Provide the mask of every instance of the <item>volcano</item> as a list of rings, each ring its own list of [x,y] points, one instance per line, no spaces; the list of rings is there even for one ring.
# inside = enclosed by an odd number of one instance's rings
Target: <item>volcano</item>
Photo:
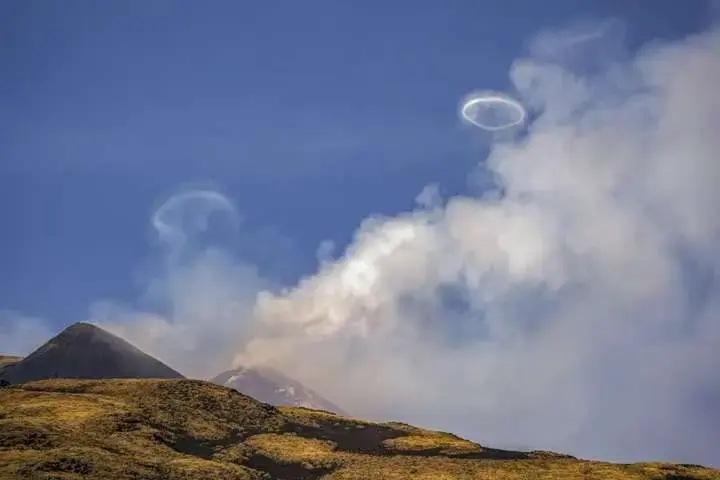
[[[153,357],[143,352],[125,340],[89,323],[75,323],[64,330],[22,360],[13,359],[12,363],[0,370],[0,379],[15,384],[38,380],[54,378],[94,379],[132,378],[180,379],[184,377],[179,373]]]
[[[303,407],[318,410],[323,410],[342,415],[347,415],[342,409],[312,390],[298,382],[275,370],[267,367],[240,367],[222,373],[210,380],[213,383],[234,389],[257,400],[277,406],[288,406]]]

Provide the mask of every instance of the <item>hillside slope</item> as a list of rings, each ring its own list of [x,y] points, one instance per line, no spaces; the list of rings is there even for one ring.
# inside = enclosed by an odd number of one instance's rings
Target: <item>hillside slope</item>
[[[720,471],[694,466],[655,464],[618,465],[577,460],[571,457],[540,452],[526,453],[489,449],[448,434],[423,430],[397,423],[380,424],[360,421],[322,412],[292,407],[275,408],[230,389],[196,380],[44,380],[0,389],[0,478],[83,479],[91,478],[136,479],[287,479],[310,480],[324,478],[341,480],[444,479],[628,479],[679,480],[720,478]]]

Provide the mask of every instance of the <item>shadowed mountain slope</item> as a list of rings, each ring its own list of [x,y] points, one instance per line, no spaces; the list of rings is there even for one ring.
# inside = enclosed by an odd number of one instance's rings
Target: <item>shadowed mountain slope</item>
[[[190,480],[194,479],[291,480],[437,480],[503,479],[708,480],[720,478],[720,471],[696,466],[653,463],[625,465],[586,461],[547,452],[519,452],[490,449],[446,433],[429,431],[397,423],[369,423],[319,411],[293,407],[274,407],[257,401],[234,390],[198,380],[47,380],[0,388],[0,478]]]
[[[0,378],[13,384],[49,378],[80,378],[91,379],[114,378],[184,378],[181,374],[122,339],[96,326],[85,323],[77,323],[68,327],[22,360],[7,366],[0,370]]]

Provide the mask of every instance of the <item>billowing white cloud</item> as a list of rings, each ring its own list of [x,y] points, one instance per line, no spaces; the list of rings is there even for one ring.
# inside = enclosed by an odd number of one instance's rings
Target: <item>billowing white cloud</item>
[[[200,378],[209,378],[230,367],[235,353],[248,335],[248,318],[251,312],[256,293],[269,285],[260,278],[255,268],[241,263],[218,250],[209,250],[198,254],[197,258],[187,264],[173,267],[158,277],[152,293],[152,300],[159,306],[153,311],[147,311],[111,302],[100,302],[92,306],[90,320],[105,329],[128,340],[142,350],[155,356],[185,375]]]
[[[674,44],[649,46],[630,62],[619,64],[613,55],[605,69],[588,72],[563,63],[573,55],[548,56],[549,37],[543,37],[542,56],[519,60],[510,75],[523,101],[536,112],[525,136],[495,144],[486,164],[502,181],[505,194],[499,199],[460,197],[397,218],[369,218],[343,256],[281,293],[260,295],[253,314],[258,333],[236,361],[270,363],[320,390],[349,411],[374,418],[397,418],[458,432],[491,445],[527,445],[619,460],[660,458],[719,464],[720,435],[720,374],[720,290],[716,279],[720,265],[720,188],[720,136],[720,94],[720,37],[712,31]],[[563,43],[565,49],[603,40],[601,33],[591,32],[581,42]]]

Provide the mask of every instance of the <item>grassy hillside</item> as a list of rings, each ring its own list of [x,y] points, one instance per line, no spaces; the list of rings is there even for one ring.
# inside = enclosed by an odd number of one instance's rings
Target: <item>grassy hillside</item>
[[[16,363],[17,363],[23,359],[23,357],[15,356],[4,355],[0,355],[0,368],[4,366],[9,365]]]
[[[371,423],[300,408],[275,408],[223,387],[195,380],[48,380],[0,389],[0,478],[76,479],[85,478],[142,479],[319,479],[368,480],[421,479],[432,480],[471,479],[651,479],[655,480],[720,479],[720,471],[693,466],[654,464],[620,465],[582,461],[570,457],[543,452],[525,453],[488,449],[449,434],[428,431],[397,423]]]

